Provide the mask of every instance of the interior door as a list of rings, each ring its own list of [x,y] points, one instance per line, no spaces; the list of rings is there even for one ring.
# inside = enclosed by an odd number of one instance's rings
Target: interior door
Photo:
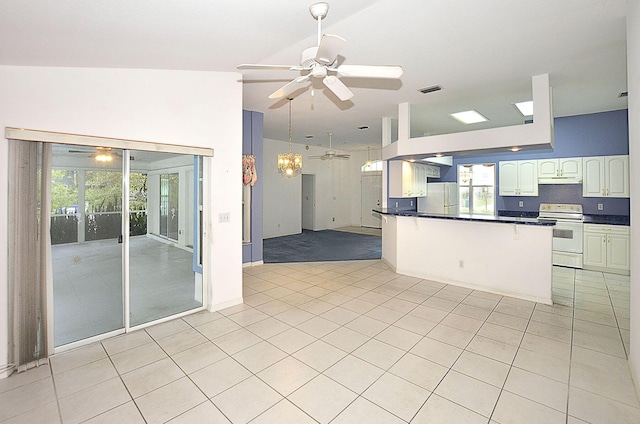
[[[361,180],[361,227],[381,228],[381,218],[379,214],[372,212],[372,209],[378,208],[381,206],[382,184],[382,175],[362,175]]]
[[[314,230],[315,214],[315,175],[309,174],[302,174],[302,230]]]

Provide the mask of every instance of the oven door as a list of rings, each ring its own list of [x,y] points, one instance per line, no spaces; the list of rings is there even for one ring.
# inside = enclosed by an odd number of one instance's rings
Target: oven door
[[[553,251],[575,253],[583,253],[583,222],[567,221],[558,220],[553,230]]]

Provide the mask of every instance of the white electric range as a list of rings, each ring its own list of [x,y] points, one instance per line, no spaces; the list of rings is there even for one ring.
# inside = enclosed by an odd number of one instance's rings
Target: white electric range
[[[539,209],[538,220],[555,220],[556,224],[553,230],[553,264],[563,266],[582,269],[583,265],[583,209],[581,204],[563,204],[541,203]]]

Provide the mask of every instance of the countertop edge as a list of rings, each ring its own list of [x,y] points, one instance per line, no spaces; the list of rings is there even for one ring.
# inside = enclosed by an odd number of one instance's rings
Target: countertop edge
[[[379,213],[383,215],[433,219],[440,219],[465,221],[495,223],[512,224],[517,224],[539,226],[554,226],[556,225],[555,221],[540,221],[536,218],[511,217],[490,215],[472,215],[468,214],[450,215],[427,213],[411,211],[391,209],[373,209],[373,212]]]

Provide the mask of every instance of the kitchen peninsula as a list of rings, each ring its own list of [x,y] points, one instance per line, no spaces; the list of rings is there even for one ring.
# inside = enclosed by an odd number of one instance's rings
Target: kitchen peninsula
[[[462,214],[458,215],[441,215],[391,209],[376,209],[383,216],[383,258],[397,273],[420,278],[552,305],[552,234],[555,222],[526,218]]]

